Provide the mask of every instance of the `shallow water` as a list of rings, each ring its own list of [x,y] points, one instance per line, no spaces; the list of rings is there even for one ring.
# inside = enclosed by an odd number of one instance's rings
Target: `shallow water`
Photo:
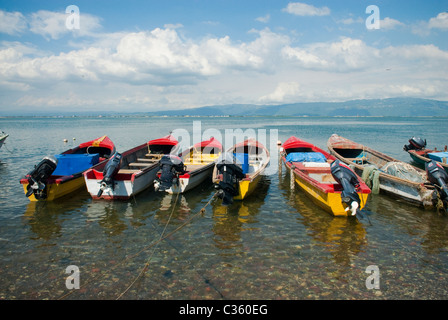
[[[172,130],[183,129],[193,135],[193,122],[200,123],[200,131],[219,133],[224,137],[226,130],[253,129],[258,138],[266,131],[267,137],[284,141],[293,134],[326,150],[326,142],[331,134],[336,133],[408,162],[411,158],[401,149],[414,134],[428,140],[428,148],[447,144],[446,119],[416,118],[167,118],[124,117],[76,118],[0,118],[0,129],[10,134],[0,152],[0,178],[2,189],[0,196],[0,299],[290,299],[448,299],[448,217],[412,206],[384,195],[371,195],[363,213],[364,218],[335,218],[315,206],[297,186],[291,191],[289,177],[285,171],[271,170],[270,174],[264,176],[255,195],[224,208],[213,196],[215,192],[210,181],[179,197],[154,192],[150,188],[129,201],[93,201],[85,189],[57,201],[46,203],[29,203],[18,180],[46,155],[57,154],[77,144],[107,134],[122,151],[168,134]],[[66,289],[66,267],[76,265],[80,271],[80,289]],[[378,266],[380,289],[368,289],[366,267]],[[271,147],[274,162],[276,151]],[[277,163],[273,163],[271,169],[277,169]]]

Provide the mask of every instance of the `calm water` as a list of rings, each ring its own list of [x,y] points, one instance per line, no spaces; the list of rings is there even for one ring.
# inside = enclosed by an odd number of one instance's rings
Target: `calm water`
[[[197,189],[178,198],[149,190],[126,202],[92,201],[86,190],[52,203],[29,203],[18,180],[46,155],[57,154],[76,144],[108,134],[120,152],[166,134],[175,128],[193,133],[193,121],[200,121],[202,132],[209,130],[225,134],[226,129],[253,129],[257,134],[264,130],[269,137],[275,137],[273,129],[278,129],[278,139],[282,141],[294,135],[326,149],[326,142],[332,132],[368,145],[401,160],[411,161],[401,147],[414,135],[427,139],[429,147],[447,145],[446,119],[414,118],[153,118],[136,117],[102,118],[0,118],[0,129],[10,134],[0,153],[0,299],[315,299],[448,299],[448,217],[416,208],[383,195],[371,195],[364,212],[368,218],[335,218],[318,208],[298,189],[291,190],[289,178],[284,169],[264,176],[257,193],[245,200],[225,208],[215,199],[211,183],[207,182]],[[80,289],[68,290],[66,286],[66,267],[76,265],[80,271]],[[380,273],[380,289],[366,289],[366,267],[376,265]],[[158,241],[165,228],[166,239]],[[146,264],[148,269],[139,277]]]

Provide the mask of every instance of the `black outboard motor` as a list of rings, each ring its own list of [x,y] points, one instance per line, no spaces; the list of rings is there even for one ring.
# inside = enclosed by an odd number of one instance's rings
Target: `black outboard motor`
[[[122,156],[119,152],[115,152],[110,158],[105,166],[103,170],[103,178],[101,182],[100,183],[100,189],[97,195],[99,197],[100,197],[105,189],[110,188],[114,191],[114,182],[113,177],[117,174],[120,169]]]
[[[335,160],[331,165],[331,173],[334,178],[338,183],[342,185],[343,190],[341,196],[342,202],[347,204],[346,211],[350,210],[352,213],[352,215],[356,215],[356,210],[359,206],[360,200],[359,196],[356,191],[360,184],[358,179],[354,172],[348,167],[342,164],[339,160]]]
[[[222,198],[222,205],[228,205],[233,203],[233,197],[238,195],[239,189],[239,180],[243,179],[245,175],[240,165],[236,163],[236,159],[229,153],[223,153],[218,161],[216,165],[219,173],[223,175],[223,179],[214,187],[220,191],[218,197]]]
[[[171,188],[173,184],[178,184],[178,175],[185,173],[185,166],[180,157],[173,155],[165,155],[161,158],[160,163],[161,169],[161,173],[159,181],[155,181],[155,188],[161,191],[165,191]]]
[[[57,158],[53,156],[48,156],[43,158],[39,164],[35,166],[33,170],[28,173],[28,184],[26,196],[29,197],[34,193],[36,199],[40,200],[47,198],[47,190],[46,185],[48,179],[56,169],[58,162]]]
[[[440,164],[433,160],[431,160],[425,164],[425,166],[428,178],[429,181],[436,186],[440,199],[444,202],[445,208],[448,201],[448,174]],[[437,193],[432,195],[437,198]]]
[[[405,151],[412,150],[420,150],[425,148],[426,146],[426,139],[424,140],[418,137],[414,137],[409,140],[409,144],[404,146],[403,148]]]

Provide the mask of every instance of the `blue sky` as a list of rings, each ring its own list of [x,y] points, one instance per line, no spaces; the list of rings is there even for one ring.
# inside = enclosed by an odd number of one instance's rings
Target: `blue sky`
[[[354,1],[193,0],[151,1],[22,1],[0,1],[0,113],[28,112],[36,109],[55,112],[98,111],[146,111],[195,107],[207,105],[236,103],[275,104],[308,101],[340,101],[404,96],[448,100],[448,1],[422,0]],[[79,29],[68,29],[65,22],[71,17],[65,10],[70,4],[79,7]],[[368,30],[366,22],[373,12],[365,13],[369,5],[377,6],[380,20],[379,29]]]

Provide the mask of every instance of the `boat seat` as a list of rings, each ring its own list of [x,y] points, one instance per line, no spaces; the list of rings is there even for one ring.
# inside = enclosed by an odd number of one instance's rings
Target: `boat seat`
[[[149,158],[147,159],[151,159],[160,160],[163,156],[165,154],[155,154],[147,153],[149,154],[145,154],[145,157]]]
[[[186,164],[186,171],[192,171],[196,170],[205,166],[205,164]]]
[[[325,168],[330,167],[330,164],[326,162],[302,162],[304,167],[313,167]]]
[[[129,167],[147,167],[151,165],[150,163],[146,163],[134,162],[135,163],[131,163],[130,162]]]
[[[136,169],[120,169],[118,172],[118,174],[132,174],[140,171],[142,170]]]
[[[366,162],[368,161],[367,157],[363,156],[365,157],[349,158],[345,158],[346,160],[351,161],[356,163],[361,162]]]
[[[159,161],[159,159],[143,158],[137,158],[138,163],[139,162],[154,163]]]

